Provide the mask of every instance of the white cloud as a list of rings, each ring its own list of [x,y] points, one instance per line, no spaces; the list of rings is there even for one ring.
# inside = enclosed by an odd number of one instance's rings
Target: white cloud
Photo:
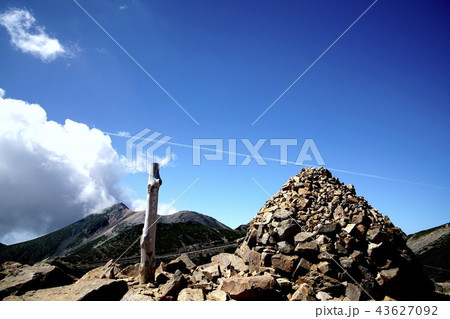
[[[130,173],[144,172],[149,173],[148,167],[149,167],[150,163],[158,163],[161,168],[168,166],[174,166],[174,162],[177,158],[177,156],[170,148],[170,152],[166,152],[165,156],[159,156],[155,154],[151,156],[145,152],[133,152],[132,158],[122,158],[122,161],[126,167],[127,166]],[[129,137],[119,133],[118,136],[125,137]]]
[[[0,98],[3,98],[5,95],[5,90],[1,88],[0,89]]]
[[[120,7],[119,5],[119,10],[123,10],[128,9],[128,6],[126,5],[121,5]]]
[[[170,215],[174,214],[179,211],[173,206],[174,203],[172,202],[170,203],[162,203],[158,205],[158,214],[163,215]]]
[[[30,104],[24,101],[15,99],[7,99],[0,96],[0,241],[6,244],[44,234],[69,224],[91,213],[96,212],[119,201],[132,201],[118,185],[126,173],[126,169],[112,146],[110,137],[96,129],[90,129],[87,125],[68,120],[63,124],[47,120],[47,113],[39,104]]]
[[[51,61],[62,55],[71,55],[67,51],[56,38],[51,38],[45,31],[44,27],[36,25],[36,20],[28,10],[13,8],[15,9],[10,9],[0,15],[0,25],[3,25],[7,30],[11,37],[11,41],[14,46],[25,53],[29,53],[40,58],[43,61]]]
[[[161,215],[170,215],[175,213],[179,211],[173,206],[175,202],[170,202],[172,203],[159,203],[158,206],[158,214]],[[133,200],[131,205],[131,209],[135,211],[145,211],[146,209],[146,199],[137,199]]]
[[[141,211],[146,210],[146,200],[144,199],[136,199],[131,202],[130,210],[131,209],[135,211]]]

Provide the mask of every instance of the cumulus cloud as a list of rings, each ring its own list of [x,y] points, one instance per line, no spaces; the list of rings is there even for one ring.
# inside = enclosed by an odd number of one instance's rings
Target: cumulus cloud
[[[7,30],[11,38],[12,44],[23,52],[25,53],[29,53],[39,58],[43,61],[51,61],[62,55],[68,54],[67,50],[64,48],[56,38],[52,38],[45,32],[45,28],[36,24],[36,20],[28,10],[14,8],[8,10],[0,15],[0,25],[3,25]]]
[[[46,112],[40,105],[4,97],[4,90],[0,90],[0,190],[0,241],[7,244],[32,238],[57,229],[120,201],[132,201],[118,185],[127,172],[119,156],[112,146],[110,137],[96,129],[91,129],[84,124],[68,120],[63,124],[48,120]]]
[[[158,205],[158,214],[163,215],[170,215],[174,214],[179,211],[172,205],[175,203],[171,202],[173,203],[162,203]]]
[[[174,202],[170,202],[172,203],[159,203],[158,206],[158,214],[161,215],[169,215],[174,214],[179,211],[174,206]],[[137,199],[132,201],[131,209],[137,211],[141,211],[146,210],[146,200],[144,199]]]

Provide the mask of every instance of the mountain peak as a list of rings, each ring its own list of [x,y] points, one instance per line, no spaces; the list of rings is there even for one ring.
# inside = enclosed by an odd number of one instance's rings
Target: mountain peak
[[[214,218],[194,211],[183,210],[171,215],[165,215],[161,216],[158,222],[163,224],[176,223],[195,223],[212,228],[225,229],[232,229],[225,225]]]

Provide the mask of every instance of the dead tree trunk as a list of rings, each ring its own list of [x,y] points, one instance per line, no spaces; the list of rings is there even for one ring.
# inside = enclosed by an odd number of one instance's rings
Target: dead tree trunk
[[[150,167],[147,192],[147,202],[143,232],[140,243],[141,251],[140,274],[140,283],[142,284],[150,282],[154,282],[155,270],[156,269],[155,260],[156,224],[157,219],[158,197],[158,192],[162,182],[159,175],[159,164],[153,162]]]

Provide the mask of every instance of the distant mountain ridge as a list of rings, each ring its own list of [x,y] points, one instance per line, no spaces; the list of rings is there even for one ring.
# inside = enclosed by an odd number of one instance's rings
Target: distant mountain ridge
[[[450,260],[448,257],[448,253],[450,250],[450,223],[446,223],[446,224],[409,235],[407,240],[407,244],[425,266],[424,270],[431,278],[437,282],[443,282],[450,281]]]
[[[171,215],[167,215],[161,216],[158,222],[163,224],[184,223],[195,223],[209,227],[219,229],[226,229],[231,230],[231,228],[227,226],[213,218],[209,216],[204,215],[197,212],[183,210]]]
[[[127,245],[132,244],[142,231],[144,216],[144,211],[131,211],[124,203],[120,203],[106,209],[102,213],[90,215],[76,222],[61,229],[30,241],[7,246],[0,247],[0,262],[11,260],[23,263],[33,263],[48,257],[69,256],[77,262],[80,258],[91,258],[96,259],[109,258]],[[237,238],[238,234],[225,225],[213,218],[196,212],[182,211],[175,214],[166,216],[159,216],[157,231],[157,250],[159,245],[160,251],[169,252],[176,248],[194,244],[198,242],[225,241]],[[133,254],[138,247],[130,250]],[[202,234],[194,234],[198,231]]]

